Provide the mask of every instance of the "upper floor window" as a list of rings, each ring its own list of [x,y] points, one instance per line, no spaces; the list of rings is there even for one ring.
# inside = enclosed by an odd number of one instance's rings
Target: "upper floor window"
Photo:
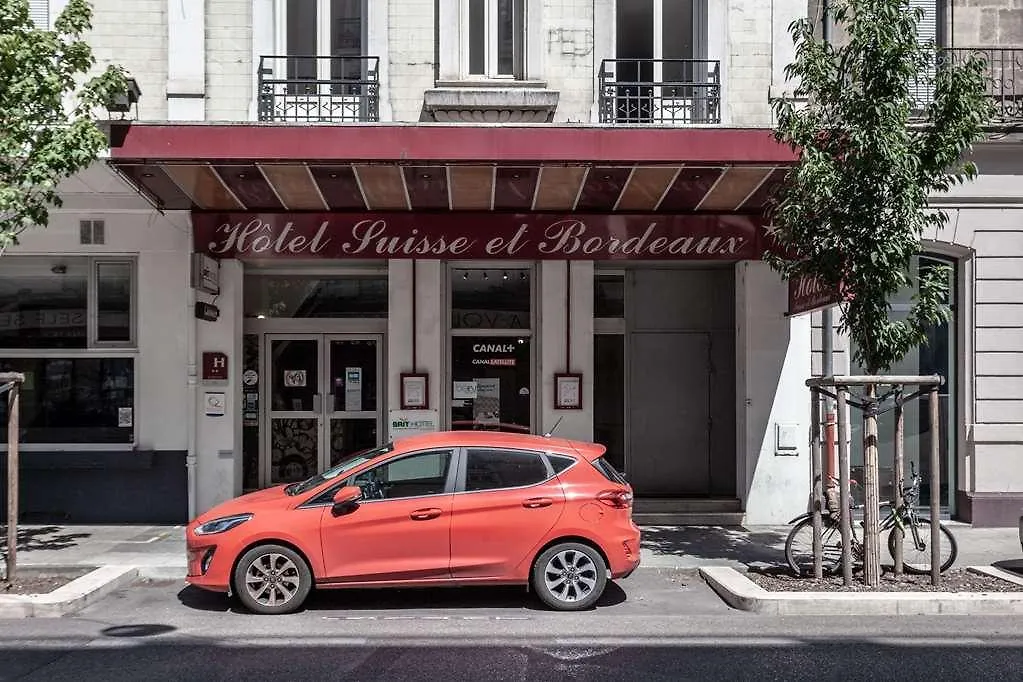
[[[365,0],[278,0],[277,16],[284,20],[279,24],[277,42],[287,57],[287,76],[289,80],[321,80],[360,79],[363,66],[361,60],[344,58],[355,58],[364,54],[366,22]],[[337,59],[322,59],[330,56]]]
[[[475,78],[498,78],[525,79],[526,19],[525,0],[463,0],[463,25],[467,27],[467,33],[464,37],[465,69],[468,76]]]

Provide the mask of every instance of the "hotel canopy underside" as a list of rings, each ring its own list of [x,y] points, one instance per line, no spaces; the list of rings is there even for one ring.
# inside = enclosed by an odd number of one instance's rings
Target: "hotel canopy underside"
[[[767,129],[606,127],[590,126],[482,126],[365,124],[341,126],[259,124],[131,124],[122,145],[112,148],[109,164],[158,209],[256,213],[402,211],[420,212],[475,211],[567,213],[762,214],[769,197],[797,156],[775,141]]]

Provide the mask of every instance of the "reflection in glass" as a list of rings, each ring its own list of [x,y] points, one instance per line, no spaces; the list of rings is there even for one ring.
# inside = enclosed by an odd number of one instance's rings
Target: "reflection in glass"
[[[0,348],[85,348],[87,344],[87,318],[88,260],[83,258],[10,257],[5,255],[0,270]]]
[[[951,491],[955,491],[956,432],[953,426],[956,420],[954,396],[957,390],[955,335],[957,320],[954,261],[931,256],[914,256],[910,270],[914,285],[901,291],[892,298],[892,319],[906,319],[921,271],[938,266],[949,267],[949,274],[946,283],[946,300],[951,312],[950,322],[931,326],[927,333],[927,344],[912,350],[900,361],[894,364],[888,373],[895,375],[941,375],[946,381],[938,390],[939,412],[938,426],[940,457],[941,505],[952,506]],[[922,476],[920,505],[929,505],[930,450],[932,433],[929,426],[929,398],[925,396],[905,404],[904,413],[905,466],[904,479],[909,482],[910,462],[915,462],[917,472]],[[893,499],[894,455],[894,412],[890,411],[878,417],[880,499]],[[851,413],[851,462],[854,479],[862,480],[863,454],[863,428],[861,411],[853,409]],[[866,371],[851,360],[850,373],[862,375]],[[856,347],[852,342],[850,352]]]
[[[260,419],[259,400],[260,336],[256,334],[244,334],[243,339],[242,396],[242,431],[243,471],[243,490],[253,490],[259,488]]]
[[[333,401],[332,406],[333,411],[344,412],[376,411],[378,404],[377,369],[377,344],[375,340],[331,340],[330,345],[330,389]]]
[[[530,329],[531,279],[529,270],[523,269],[502,270],[472,269],[452,269],[452,329]]]
[[[319,419],[313,418],[294,419],[290,418],[271,418],[271,485],[300,481],[318,473]]]
[[[625,384],[625,336],[620,334],[600,334],[594,336],[594,440],[607,448],[606,457],[618,471],[625,471]]]
[[[525,433],[531,432],[530,341],[529,337],[487,337],[483,336],[461,337],[452,337],[452,428],[456,430],[470,429],[507,431]]]
[[[131,340],[131,307],[132,265],[126,262],[101,262],[96,264],[97,274],[97,341],[116,341],[127,342]]]
[[[319,392],[318,384],[319,380],[319,345],[315,339],[306,339],[290,340],[275,339],[271,343],[270,371],[272,371],[270,405],[272,411],[308,412],[316,410],[315,397]]]
[[[622,318],[625,314],[625,290],[624,275],[597,274],[594,281],[594,316],[600,318]]]
[[[134,360],[130,358],[108,358],[79,357],[75,358],[16,358],[0,359],[0,372],[14,371],[25,374],[20,403],[20,437],[22,442],[54,444],[73,443],[132,443],[134,438]],[[0,401],[0,424],[7,424],[7,402],[5,394]]]
[[[358,419],[330,419],[330,441],[329,466],[334,466],[354,453],[377,447],[378,439],[376,418],[360,418]]]
[[[388,309],[388,284],[386,276],[373,276],[322,278],[276,275],[251,275],[246,278],[244,285],[244,310],[247,318],[386,318]]]

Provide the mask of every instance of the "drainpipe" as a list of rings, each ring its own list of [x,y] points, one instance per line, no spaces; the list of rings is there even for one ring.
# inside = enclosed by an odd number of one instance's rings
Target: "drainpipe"
[[[197,359],[197,326],[194,314],[196,300],[196,292],[190,279],[188,285],[187,333],[187,386],[186,405],[187,417],[186,421],[187,439],[186,467],[187,471],[188,518],[189,522],[196,517],[197,501],[197,422],[196,414],[198,401],[197,393],[198,387]],[[193,244],[192,226],[190,220],[188,243]],[[190,255],[189,266],[189,274],[193,268]]]

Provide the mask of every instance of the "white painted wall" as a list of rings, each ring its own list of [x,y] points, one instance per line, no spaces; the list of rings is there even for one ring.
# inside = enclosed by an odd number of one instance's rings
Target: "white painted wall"
[[[412,293],[413,265],[411,260],[390,260],[388,264],[389,290],[389,308],[387,338],[387,410],[401,410],[400,374],[413,371],[413,306],[415,314],[416,359],[414,368],[417,372],[429,374],[429,407],[443,415],[442,399],[447,382],[445,378],[444,336],[447,332],[447,319],[443,299],[445,267],[437,260],[417,261],[414,266],[416,281],[416,296],[418,300],[414,307]]]
[[[242,358],[243,312],[243,266],[238,260],[223,260],[220,269],[220,294],[215,301],[221,315],[216,322],[208,322],[192,319],[191,323],[196,325],[196,354],[199,374],[198,395],[195,405],[197,480],[197,513],[242,493],[240,419],[241,383],[239,376]],[[227,382],[203,383],[201,375],[201,359],[203,351],[210,352],[219,351],[228,355],[229,378]],[[205,416],[205,395],[208,391],[225,393],[226,403],[225,416]]]
[[[808,316],[786,318],[787,284],[762,261],[747,261],[736,264],[736,314],[737,344],[736,389],[737,403],[738,495],[743,499],[747,524],[784,524],[807,509],[811,478],[808,445],[809,390],[804,383],[811,373],[810,320]],[[776,432],[778,423],[796,428],[798,448],[795,454],[778,454]]]
[[[593,286],[594,268],[592,262],[571,262],[571,354],[571,367],[566,367],[566,328],[568,309],[568,287],[566,273],[569,263],[565,261],[542,261],[539,266],[540,284],[538,305],[537,330],[533,335],[538,346],[539,370],[537,386],[538,396],[534,396],[534,406],[539,400],[539,421],[534,431],[541,433],[546,432],[561,418],[556,434],[561,437],[589,440],[593,439]],[[555,410],[555,389],[554,374],[563,372],[581,373],[583,377],[583,410]]]

